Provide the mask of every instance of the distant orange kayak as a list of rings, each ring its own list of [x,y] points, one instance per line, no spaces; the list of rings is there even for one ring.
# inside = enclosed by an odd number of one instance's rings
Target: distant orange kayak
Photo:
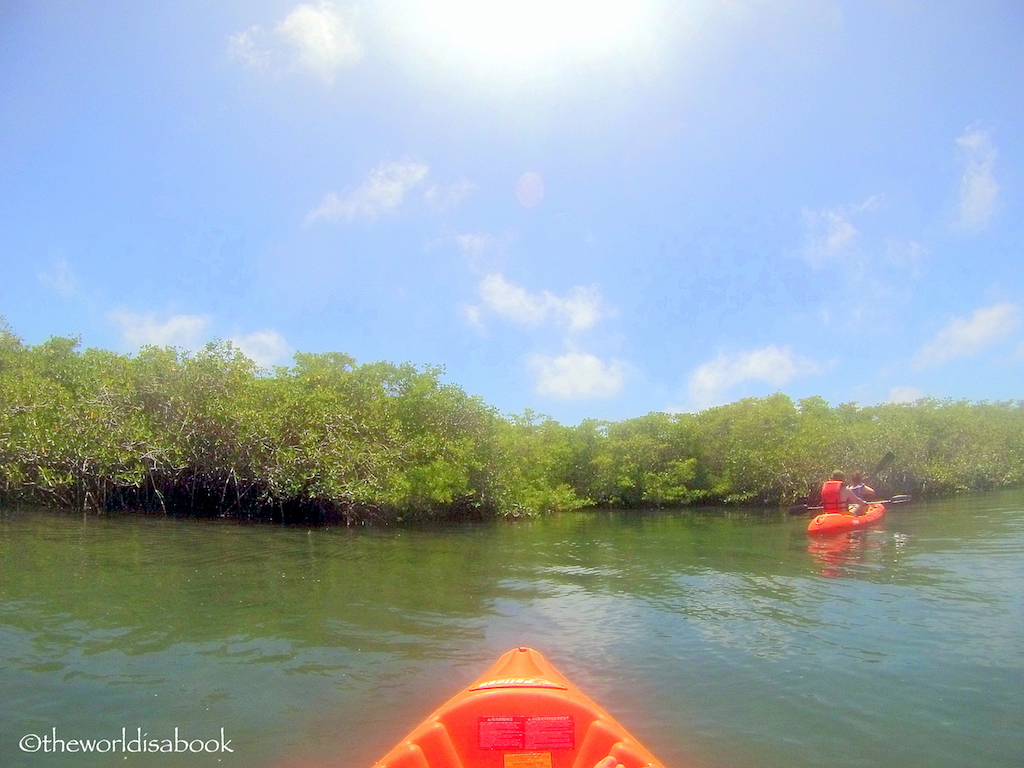
[[[820,514],[811,520],[807,528],[808,534],[826,534],[854,530],[868,526],[881,520],[885,514],[886,508],[885,503],[875,503],[869,505],[865,513],[860,516],[834,512]]]
[[[639,744],[618,722],[576,688],[536,651],[522,646],[508,652],[470,686],[453,696],[375,764],[374,768],[592,768],[609,754],[626,768],[664,768],[663,764]]]

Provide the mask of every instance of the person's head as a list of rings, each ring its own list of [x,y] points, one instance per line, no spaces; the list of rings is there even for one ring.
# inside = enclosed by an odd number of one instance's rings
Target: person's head
[[[845,476],[843,472],[839,470],[835,470],[831,476],[831,480],[836,481],[845,481]]]
[[[858,471],[854,471],[851,475],[850,481],[851,485],[855,485],[860,484],[863,480],[863,476],[862,472]]]

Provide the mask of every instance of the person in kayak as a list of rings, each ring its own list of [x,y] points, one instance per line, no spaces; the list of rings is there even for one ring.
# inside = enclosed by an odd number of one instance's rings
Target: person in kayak
[[[868,499],[875,496],[875,489],[867,485],[864,481],[863,473],[859,471],[855,471],[851,475],[850,479],[847,485],[852,492],[864,499]]]
[[[854,516],[861,516],[867,508],[867,502],[845,483],[845,474],[838,470],[833,472],[831,478],[822,485],[821,494],[822,513],[834,513],[847,514],[851,511]],[[853,505],[851,510],[849,505]]]

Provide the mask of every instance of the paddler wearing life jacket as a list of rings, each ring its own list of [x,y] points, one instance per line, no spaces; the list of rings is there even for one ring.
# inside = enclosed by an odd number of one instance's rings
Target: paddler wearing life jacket
[[[867,502],[849,487],[845,484],[845,474],[841,471],[835,471],[829,480],[822,485],[821,494],[822,513],[829,513],[852,514],[858,516],[864,513],[867,507]]]

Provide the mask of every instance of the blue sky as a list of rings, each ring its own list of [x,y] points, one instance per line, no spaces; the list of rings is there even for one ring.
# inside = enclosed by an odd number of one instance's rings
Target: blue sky
[[[446,379],[508,414],[531,409],[570,424],[587,417],[620,420],[655,411],[691,411],[772,392],[866,405],[925,397],[999,401],[1024,396],[1024,267],[1024,5],[1008,2],[766,0],[500,0],[142,2],[10,2],[0,5],[0,312],[19,336],[35,345],[54,335],[80,335],[83,345],[130,353],[149,343],[195,350],[211,339],[230,339],[263,366],[286,365],[294,352],[345,352],[360,360],[444,366]]]

